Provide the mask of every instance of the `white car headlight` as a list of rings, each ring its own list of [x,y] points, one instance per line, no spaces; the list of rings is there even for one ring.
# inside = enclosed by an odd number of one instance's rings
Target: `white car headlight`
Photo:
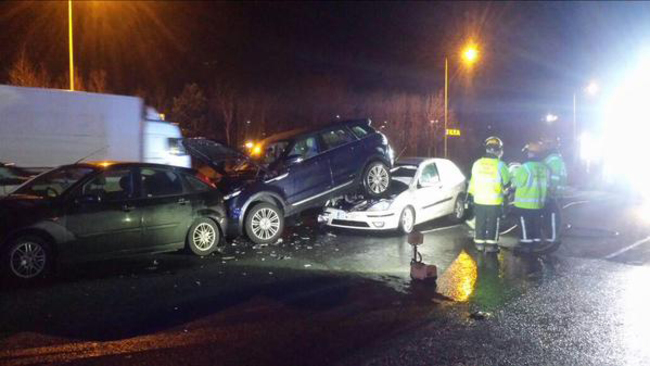
[[[389,201],[381,201],[371,206],[367,211],[385,211],[389,209],[391,205],[391,202]]]

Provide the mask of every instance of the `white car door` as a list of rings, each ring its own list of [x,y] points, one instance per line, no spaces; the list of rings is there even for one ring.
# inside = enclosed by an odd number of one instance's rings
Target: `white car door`
[[[443,197],[445,201],[440,204],[440,216],[444,216],[453,213],[455,203],[455,199],[462,190],[463,190],[465,179],[460,170],[451,161],[445,160],[438,160],[436,164],[441,181],[443,185]]]
[[[416,219],[418,223],[431,220],[441,215],[441,206],[444,202],[445,194],[442,183],[439,176],[435,162],[431,162],[422,167],[417,178],[417,184],[414,204],[417,206]]]

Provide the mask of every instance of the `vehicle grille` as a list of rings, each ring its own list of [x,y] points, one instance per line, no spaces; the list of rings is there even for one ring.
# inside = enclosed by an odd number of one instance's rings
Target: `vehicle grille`
[[[339,220],[335,219],[330,223],[333,225],[343,226],[356,227],[366,228],[370,227],[367,223],[363,222],[352,221],[344,220]]]

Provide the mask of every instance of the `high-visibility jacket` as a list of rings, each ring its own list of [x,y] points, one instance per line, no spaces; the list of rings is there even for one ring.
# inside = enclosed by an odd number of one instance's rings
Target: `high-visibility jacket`
[[[550,174],[548,169],[544,163],[535,161],[528,161],[521,166],[515,173],[513,179],[513,183],[516,189],[514,205],[518,208],[527,209],[543,209],[547,197]]]
[[[564,161],[562,157],[559,153],[551,153],[544,161],[545,165],[547,166],[550,171],[550,175],[549,194],[550,197],[561,197],[566,189],[567,184],[568,180],[568,176],[566,166]]]
[[[505,163],[496,158],[488,157],[484,157],[473,163],[472,171],[468,193],[473,195],[474,199],[474,203],[484,205],[501,205],[503,202],[503,197],[504,187],[509,184],[511,179],[509,171]]]

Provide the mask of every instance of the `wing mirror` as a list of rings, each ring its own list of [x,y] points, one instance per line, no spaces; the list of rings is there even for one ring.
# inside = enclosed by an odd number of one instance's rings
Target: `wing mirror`
[[[78,204],[93,204],[100,203],[102,200],[101,196],[97,194],[85,194],[81,196],[77,198],[76,198],[75,202]]]

